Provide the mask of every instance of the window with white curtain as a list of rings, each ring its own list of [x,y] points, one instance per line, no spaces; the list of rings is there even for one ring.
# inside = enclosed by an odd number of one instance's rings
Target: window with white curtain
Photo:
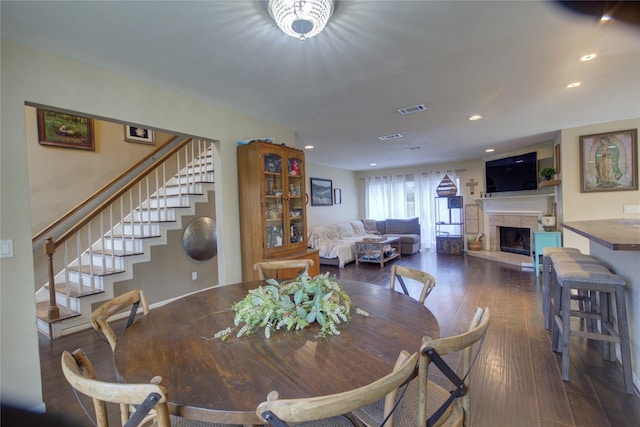
[[[446,173],[459,189],[459,180],[454,171],[434,171],[411,175],[401,175],[370,177],[365,180],[365,198],[366,218],[381,220],[392,218],[397,219],[419,218],[421,229],[421,248],[426,249],[435,248],[435,221],[434,216],[436,189]]]

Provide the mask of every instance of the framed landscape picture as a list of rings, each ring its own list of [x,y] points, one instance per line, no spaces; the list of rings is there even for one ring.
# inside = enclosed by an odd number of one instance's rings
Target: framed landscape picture
[[[154,131],[150,129],[139,127],[125,125],[125,141],[129,142],[140,143],[151,145],[155,145],[154,138]]]
[[[87,117],[42,109],[37,109],[37,116],[38,138],[40,145],[81,149],[95,151],[93,129],[93,120]]]
[[[314,178],[310,178],[311,196],[311,202],[312,206],[333,206],[333,198],[332,181],[328,179]]]
[[[625,191],[626,190],[638,190],[637,147],[637,129],[628,130],[580,136],[580,172],[581,192]]]

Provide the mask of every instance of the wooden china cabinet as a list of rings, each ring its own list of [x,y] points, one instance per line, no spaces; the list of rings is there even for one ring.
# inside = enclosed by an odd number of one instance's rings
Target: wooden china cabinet
[[[252,269],[255,262],[266,260],[309,258],[315,261],[309,275],[319,275],[319,259],[318,250],[307,249],[307,232],[304,151],[264,141],[254,141],[247,144],[239,145],[237,149],[242,261],[243,281],[258,280],[258,274]],[[287,277],[290,273],[284,271],[279,278]]]

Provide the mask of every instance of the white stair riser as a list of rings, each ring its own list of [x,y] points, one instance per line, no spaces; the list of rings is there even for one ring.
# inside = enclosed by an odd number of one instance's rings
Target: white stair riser
[[[107,238],[104,239],[105,245],[106,250],[122,251],[128,253],[136,253],[143,252],[143,243],[141,239],[130,239],[114,238],[115,239]]]
[[[134,222],[134,224],[128,223],[123,224],[124,234],[128,236],[132,235],[136,237],[156,236],[160,234],[160,225],[157,223],[146,223]]]
[[[120,270],[124,269],[125,265],[123,257],[117,256],[94,254],[90,257],[88,253],[84,253],[82,259],[83,265],[88,265],[91,261],[94,266],[100,267],[102,269],[109,269]]]
[[[133,212],[133,220],[139,222],[161,222],[176,221],[176,215],[174,209],[161,209],[143,210],[137,210]],[[124,221],[128,221],[130,218],[126,217]]]
[[[143,203],[143,208],[162,208],[181,207],[190,206],[190,200],[189,196],[184,195],[180,197],[178,196],[171,196],[149,199]]]
[[[203,185],[199,183],[192,183],[186,184],[187,183],[179,185],[171,186],[166,188],[162,188],[159,192],[160,195],[170,195],[172,196],[188,194],[202,194],[204,190],[203,189]]]
[[[194,182],[193,176],[182,175],[179,178],[175,177],[168,181],[166,185],[177,185],[178,183],[183,184],[189,184]],[[202,174],[202,176],[198,175],[196,178],[196,182],[201,181],[205,183],[213,183],[215,179],[215,174],[212,172],[207,172]]]

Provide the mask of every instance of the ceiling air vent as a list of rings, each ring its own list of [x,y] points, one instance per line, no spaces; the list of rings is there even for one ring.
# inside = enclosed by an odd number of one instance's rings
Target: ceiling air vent
[[[382,136],[378,137],[379,140],[384,141],[395,139],[398,139],[404,137],[400,134],[394,134],[392,135]]]
[[[426,108],[424,104],[420,104],[420,105],[411,106],[398,109],[397,111],[401,114],[409,114],[417,112],[426,110]]]

